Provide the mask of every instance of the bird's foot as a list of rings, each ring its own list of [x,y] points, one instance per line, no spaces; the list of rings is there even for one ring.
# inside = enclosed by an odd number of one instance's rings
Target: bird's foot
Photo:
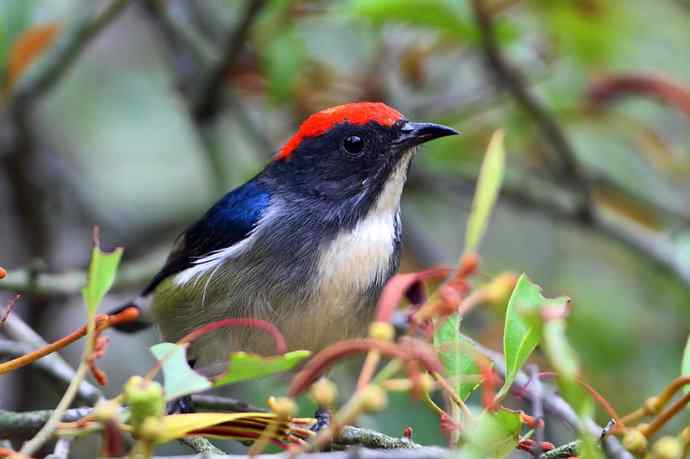
[[[167,414],[177,414],[175,413],[183,414],[194,413],[195,411],[191,397],[192,396],[184,396],[167,403]]]
[[[320,408],[315,411],[314,417],[317,421],[311,426],[310,430],[317,433],[329,427],[331,422],[331,413],[329,409],[324,408]]]

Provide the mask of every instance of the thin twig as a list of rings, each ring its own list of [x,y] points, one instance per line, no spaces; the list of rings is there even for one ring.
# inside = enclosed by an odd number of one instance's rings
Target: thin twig
[[[48,51],[45,56],[35,63],[15,85],[10,97],[9,104],[11,112],[26,112],[34,101],[53,87],[67,71],[83,50],[99,32],[103,30],[112,20],[116,18],[128,3],[128,0],[113,0],[103,11],[94,17],[91,13],[92,8],[63,33],[53,48]]]
[[[335,438],[334,443],[343,446],[351,446],[358,445],[369,448],[386,449],[395,449],[399,448],[412,449],[423,449],[422,446],[406,438],[396,438],[373,430],[350,426],[344,426]],[[54,410],[47,410],[23,412],[14,412],[0,409],[0,438],[24,438],[34,435],[46,422]],[[68,409],[62,416],[62,422],[75,422],[92,413],[93,409],[89,407]]]
[[[544,391],[540,376],[539,368],[535,365],[530,365],[528,369],[530,384],[533,388],[534,397],[532,400],[532,415],[537,422],[537,424],[534,430],[535,455],[541,455],[544,438],[544,425],[542,421],[544,416],[543,409],[543,403]]]
[[[1,332],[13,340],[19,343],[28,345],[32,349],[41,348],[47,345],[47,342],[39,335],[17,315],[11,315],[3,326]],[[75,376],[75,371],[57,352],[40,359],[40,363],[34,362],[38,365],[44,365],[50,368],[55,377],[62,379],[66,386]],[[103,396],[99,389],[94,386],[87,381],[83,381],[79,388],[79,394],[82,399],[91,403],[95,403]]]
[[[19,299],[21,298],[21,294],[16,294],[13,298],[9,300],[0,316],[0,326],[6,322],[12,312],[14,307]]]
[[[50,438],[57,427],[64,414],[75,398],[78,388],[88,371],[88,367],[85,357],[76,372],[75,377],[71,382],[57,406],[53,411],[48,419],[41,429],[37,432],[35,436],[24,444],[19,453],[27,456],[31,456],[40,449],[43,444]]]
[[[574,441],[569,443],[562,445],[549,451],[543,453],[539,455],[539,459],[550,459],[567,458],[579,456],[580,441]]]
[[[203,456],[210,455],[216,456],[226,454],[214,445],[207,439],[203,437],[197,436],[191,436],[189,437],[185,437],[179,440],[183,445],[187,446],[203,457]]]
[[[340,445],[359,445],[370,448],[384,449],[415,448],[422,448],[420,445],[406,438],[395,438],[372,430],[349,426],[345,426],[340,431],[333,442]]]
[[[481,42],[484,55],[488,65],[500,84],[506,88],[524,112],[531,117],[550,143],[554,151],[559,157],[561,164],[558,178],[568,180],[577,184],[585,200],[580,210],[584,219],[589,214],[590,184],[578,163],[576,154],[566,136],[554,118],[542,104],[529,91],[521,76],[509,63],[502,54],[497,41],[492,19],[492,15],[484,0],[472,0],[473,9],[481,32]]]
[[[33,295],[61,297],[78,294],[86,282],[86,272],[77,270],[58,273],[35,273],[30,269],[24,268],[10,270],[5,278],[0,281],[0,290],[5,291],[20,292]],[[161,267],[165,258],[163,254],[158,252],[138,260],[127,263],[118,271],[118,276],[113,286],[113,290],[124,290],[142,287]]]
[[[44,358],[34,362],[32,366],[53,383],[53,386],[62,393],[74,376],[74,370],[67,366],[62,364],[59,359]],[[31,352],[34,349],[28,344],[5,340],[0,340],[0,357],[7,357],[14,358]],[[77,394],[77,399],[83,403],[94,404],[103,396],[96,388],[87,383],[82,383]]]
[[[224,411],[237,412],[264,412],[266,410],[236,399],[225,397],[206,395],[192,395],[192,402],[194,407],[200,410]]]
[[[199,92],[200,95],[193,111],[193,115],[196,120],[201,121],[212,119],[220,108],[221,94],[226,77],[236,63],[238,57],[245,43],[250,30],[259,13],[265,4],[265,0],[249,0],[245,11],[237,27],[229,36],[224,48],[225,52],[221,59],[219,64],[211,73],[205,81]]]
[[[303,457],[311,459],[422,459],[450,459],[455,457],[454,451],[438,447],[424,447],[417,449],[397,449],[389,450],[362,448],[350,449],[346,451],[303,453],[299,457]],[[254,457],[257,459],[285,459],[290,457],[288,452],[283,454],[262,454]],[[193,456],[177,456],[155,457],[152,459],[199,459],[198,455]],[[246,459],[247,455],[233,455],[213,456],[214,459]]]
[[[50,417],[54,410],[45,410],[21,412],[16,412],[0,409],[0,438],[15,438],[19,439],[31,437],[37,433]],[[81,407],[67,410],[62,417],[62,422],[75,422],[94,411],[91,407]]]
[[[88,323],[72,333],[27,354],[6,362],[0,363],[0,374],[4,374],[30,364],[69,345],[87,335],[87,341],[86,348],[90,349],[93,343],[88,338],[92,331],[90,323]],[[134,320],[139,316],[139,308],[131,307],[112,315],[103,314],[95,317],[96,329],[99,332],[109,327]]]
[[[546,393],[543,398],[543,402],[544,410],[561,419],[575,429],[583,428],[596,438],[599,438],[603,428],[590,419],[586,419],[582,420],[568,403],[556,394],[552,393]],[[605,438],[602,441],[607,457],[611,459],[633,459],[633,457],[621,444],[614,436],[609,435]],[[536,395],[533,388],[529,383],[529,378],[524,372],[519,371],[516,376],[515,380],[512,387],[516,394],[531,401],[535,399]],[[505,361],[503,355],[499,353],[488,349],[475,342],[474,345],[475,349],[492,362],[496,371],[503,376],[505,375]]]
[[[502,189],[502,198],[516,206],[526,207],[591,229],[623,243],[656,264],[672,273],[690,289],[690,264],[686,263],[671,236],[664,232],[654,231],[622,215],[614,210],[594,201],[590,219],[583,219],[580,210],[585,203],[583,198],[580,194],[564,188],[551,181],[524,173],[514,169],[507,174]],[[426,187],[465,194],[468,185],[473,186],[476,179],[470,178],[463,179],[435,174],[433,177],[418,168],[414,178]],[[438,263],[439,259],[431,259],[428,264]],[[423,233],[417,232],[417,238],[424,238]],[[431,244],[428,240],[425,245]]]

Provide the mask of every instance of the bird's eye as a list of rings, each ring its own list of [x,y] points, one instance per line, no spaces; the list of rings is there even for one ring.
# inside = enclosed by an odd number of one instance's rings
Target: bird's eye
[[[363,138],[356,135],[352,135],[344,139],[343,145],[346,151],[351,154],[356,154],[361,153],[365,146],[365,142]]]

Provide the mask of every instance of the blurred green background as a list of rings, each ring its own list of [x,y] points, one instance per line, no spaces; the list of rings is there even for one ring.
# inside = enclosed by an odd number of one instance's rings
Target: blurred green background
[[[501,127],[507,130],[508,179],[482,248],[482,281],[503,271],[526,272],[551,296],[568,295],[574,300],[568,332],[581,359],[585,378],[621,412],[629,411],[677,376],[690,321],[690,29],[690,1],[678,0],[486,0],[482,3],[492,27],[495,49],[508,72],[508,79],[487,56],[487,31],[480,29],[472,2],[459,0],[273,0],[262,2],[245,35],[235,33],[246,17],[250,2],[235,0],[132,0],[87,46],[61,77],[20,119],[5,112],[0,120],[0,265],[10,270],[32,266],[52,273],[84,268],[88,260],[91,226],[100,225],[104,246],[125,245],[125,263],[149,258],[158,263],[178,232],[223,193],[255,174],[308,114],[331,105],[356,100],[383,100],[415,120],[444,122],[460,130],[463,136],[430,144],[418,155],[404,197],[404,271],[455,261],[460,254],[475,177],[491,132]],[[0,75],[4,105],[15,89],[10,63],[22,55],[35,65],[20,71],[19,80],[40,65],[41,51],[48,54],[82,18],[97,14],[110,3],[87,0],[1,0],[0,5]],[[57,297],[26,294],[15,310],[49,341],[82,324],[84,308],[78,295]],[[419,403],[400,396],[385,413],[365,420],[365,424],[396,436],[412,424],[417,442],[443,444],[436,418]],[[129,375],[143,372],[154,362],[146,349],[156,335],[123,336],[112,333],[111,347],[100,365],[110,375],[109,393],[116,393]],[[15,409],[52,408],[62,391],[25,370],[0,378],[0,407]],[[466,321],[468,334],[492,348],[500,349],[503,306],[489,304],[474,311]],[[200,93],[227,53],[233,58],[221,76],[210,117],[194,112]],[[238,390],[234,394],[261,404],[269,393],[284,390],[281,378]],[[549,136],[540,112],[564,134],[576,168],[563,167],[563,148]],[[118,291],[105,300],[109,308],[137,293],[133,288]],[[56,35],[34,58],[27,50],[52,32]],[[79,345],[64,353],[72,362],[79,360]],[[343,393],[351,382],[342,370]],[[13,292],[0,292],[3,305]]]

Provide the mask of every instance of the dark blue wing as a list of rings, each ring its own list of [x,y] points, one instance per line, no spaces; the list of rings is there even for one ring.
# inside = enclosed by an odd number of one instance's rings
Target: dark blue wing
[[[252,180],[227,194],[208,210],[204,216],[179,236],[174,248],[160,272],[155,276],[141,294],[148,295],[165,279],[194,265],[194,262],[218,250],[227,248],[243,240],[255,226],[263,212],[269,203],[269,194],[260,184]]]

